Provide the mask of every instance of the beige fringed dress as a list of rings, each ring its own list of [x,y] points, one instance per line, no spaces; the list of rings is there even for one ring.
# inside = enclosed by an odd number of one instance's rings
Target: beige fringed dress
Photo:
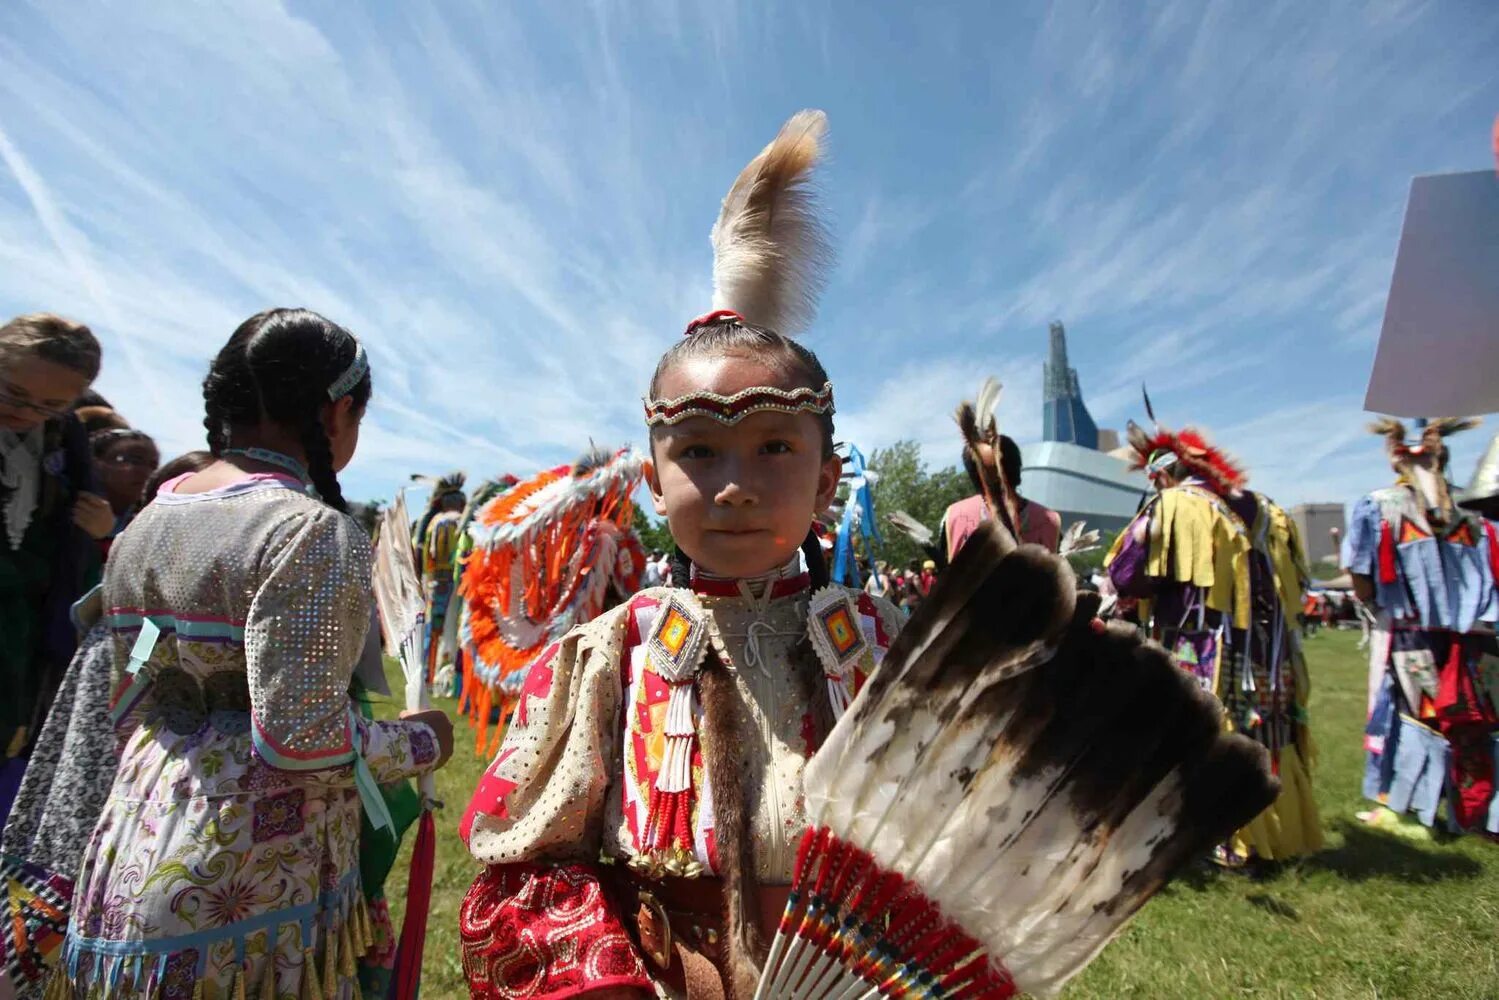
[[[803,772],[836,714],[847,704],[897,633],[902,618],[889,602],[832,585],[814,594],[794,562],[775,577],[751,582],[694,577],[691,588],[651,588],[552,645],[530,669],[520,703],[497,756],[473,795],[461,831],[474,857],[487,865],[459,909],[465,969],[473,998],[554,1000],[605,987],[661,988],[664,969],[651,961],[609,883],[627,868],[641,890],[671,881],[717,882],[731,862],[725,840],[732,813],[750,840],[750,876],[759,887],[788,885],[806,820],[802,791]],[[704,713],[702,664],[709,648],[727,673],[729,714],[724,731],[715,731]],[[728,746],[740,776],[740,803],[729,803],[705,763]],[[822,669],[811,685],[798,664],[809,641]]]

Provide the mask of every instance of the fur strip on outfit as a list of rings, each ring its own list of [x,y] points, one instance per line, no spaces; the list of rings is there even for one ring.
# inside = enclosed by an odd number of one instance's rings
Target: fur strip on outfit
[[[758,932],[757,919],[746,909],[757,898],[752,838],[748,836],[747,808],[736,738],[737,693],[735,680],[711,649],[699,675],[699,690],[703,707],[703,754],[713,798],[716,837],[723,885],[725,944],[724,978],[728,996],[741,1000],[752,997],[766,953]]]

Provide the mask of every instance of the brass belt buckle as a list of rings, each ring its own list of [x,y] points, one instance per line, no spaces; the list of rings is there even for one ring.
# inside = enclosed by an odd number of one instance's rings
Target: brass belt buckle
[[[647,890],[639,890],[638,897],[640,908],[637,921],[643,952],[663,971],[671,967],[673,955],[673,933],[669,917],[664,906],[656,896]],[[654,934],[648,933],[647,926],[648,921],[657,928]]]

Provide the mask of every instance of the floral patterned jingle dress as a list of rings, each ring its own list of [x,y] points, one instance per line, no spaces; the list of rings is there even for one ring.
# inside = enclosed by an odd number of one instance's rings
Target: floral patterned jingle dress
[[[415,722],[368,722],[353,712],[347,689],[370,623],[370,549],[357,523],[301,492],[296,481],[262,474],[204,494],[177,494],[168,486],[116,542],[106,574],[105,599],[116,687],[110,713],[124,746],[113,790],[91,839],[76,886],[74,915],[54,996],[346,1000],[357,995],[355,961],[370,945],[371,928],[359,881],[360,797],[355,774],[386,783],[432,769],[438,748],[431,728]],[[161,631],[148,656],[131,661],[145,619]]]

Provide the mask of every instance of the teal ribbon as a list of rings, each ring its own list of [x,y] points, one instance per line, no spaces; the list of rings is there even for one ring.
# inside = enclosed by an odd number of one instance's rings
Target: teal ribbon
[[[386,829],[394,836],[394,823],[387,804],[363,756],[356,754],[354,765],[355,782],[366,813],[375,830]]]
[[[136,675],[148,661],[160,634],[160,628],[149,618],[143,618],[139,635],[133,646],[128,658],[127,672],[131,675]]]
[[[357,714],[351,706],[350,715],[351,740],[354,744],[354,775],[356,788],[360,796],[364,810],[375,830],[386,829],[392,837],[396,836],[393,818],[381,790],[358,747],[359,732]]]

